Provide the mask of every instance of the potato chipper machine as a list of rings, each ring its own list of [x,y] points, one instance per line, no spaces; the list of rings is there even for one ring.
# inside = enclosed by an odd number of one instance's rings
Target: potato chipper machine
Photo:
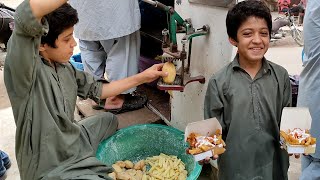
[[[205,83],[205,77],[201,75],[193,77],[191,77],[190,70],[190,63],[192,43],[192,38],[199,36],[207,35],[209,32],[209,26],[205,25],[198,29],[194,29],[190,19],[183,20],[181,16],[175,11],[173,7],[167,6],[157,1],[149,0],[141,0],[144,2],[150,4],[155,7],[165,11],[168,15],[169,19],[168,29],[164,29],[162,32],[163,38],[162,43],[162,47],[163,53],[170,55],[170,57],[162,57],[162,62],[170,62],[181,61],[181,67],[177,70],[177,74],[175,79],[172,84],[167,84],[163,82],[161,77],[157,84],[158,89],[163,90],[167,90],[184,91],[184,88],[188,83],[195,82]],[[182,47],[181,51],[178,50],[176,33],[185,33],[181,41]],[[186,46],[188,43],[188,48],[186,51]],[[187,65],[185,61],[185,60],[187,59]]]

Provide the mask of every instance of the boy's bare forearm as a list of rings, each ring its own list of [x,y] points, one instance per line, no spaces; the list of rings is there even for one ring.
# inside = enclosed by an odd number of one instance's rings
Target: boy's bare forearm
[[[56,9],[68,1],[66,0],[30,0],[30,5],[34,16],[40,21],[42,17],[48,14]]]
[[[140,73],[127,78],[116,81],[114,81],[108,84],[104,84],[102,90],[101,99],[104,99],[108,97],[115,96],[127,90],[137,86],[144,83],[151,82],[159,78],[160,77],[164,77],[168,75],[168,73],[161,70],[163,66],[163,64],[156,64],[141,73]]]
[[[141,74],[138,74],[127,78],[116,81],[110,82],[112,83],[103,84],[101,99],[105,99],[108,97],[115,96],[129,89],[137,86],[145,82],[142,79]]]

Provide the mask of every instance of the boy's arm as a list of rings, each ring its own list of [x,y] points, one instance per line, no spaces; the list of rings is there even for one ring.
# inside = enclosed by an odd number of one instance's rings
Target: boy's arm
[[[77,70],[74,67],[73,69],[78,87],[77,95],[83,99],[90,98],[97,102],[98,102],[102,99],[106,99],[108,97],[115,96],[127,90],[137,86],[143,83],[150,82],[154,81],[161,76],[165,76],[168,74],[161,71],[163,64],[156,64],[139,74],[120,80],[109,83],[98,82],[94,80],[93,76],[92,76],[85,72]]]
[[[216,117],[220,123],[222,127],[222,130],[224,130],[226,126],[222,118],[223,110],[223,103],[219,95],[219,94],[216,82],[214,77],[212,77],[209,82],[208,85],[205,97],[204,106],[204,119],[208,119],[211,118]]]
[[[30,0],[30,5],[32,12],[36,19],[40,22],[43,16],[47,15],[48,14],[58,8],[62,5],[68,1],[66,0]]]
[[[36,78],[37,74],[37,69],[40,63],[39,50],[41,36],[45,35],[48,31],[48,25],[46,21],[44,21],[41,23],[35,18],[31,9],[29,0],[25,0],[18,6],[15,12],[14,17],[14,21],[15,27],[8,44],[7,54],[5,62],[5,73],[4,77],[7,89],[9,94],[20,97],[26,97],[26,94],[30,93],[30,90]]]
[[[115,96],[127,90],[137,86],[141,84],[151,82],[157,79],[161,76],[162,77],[167,76],[167,73],[161,71],[163,64],[157,64],[140,73],[130,77],[109,83],[107,83],[103,84],[102,90],[101,99],[105,99],[109,97]]]
[[[284,95],[283,107],[288,107],[292,106],[292,90],[290,80],[288,73],[286,73],[285,82],[284,89],[284,93],[283,97]]]

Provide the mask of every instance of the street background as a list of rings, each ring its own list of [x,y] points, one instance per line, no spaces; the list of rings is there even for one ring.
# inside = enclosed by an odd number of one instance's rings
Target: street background
[[[0,149],[8,153],[12,162],[12,167],[8,171],[8,180],[18,180],[20,179],[14,152],[15,142],[15,131],[16,129],[11,107],[7,94],[3,78],[3,66],[5,55],[0,49],[0,138]],[[283,39],[272,43],[266,55],[267,59],[281,65],[286,68],[290,75],[297,75],[301,73],[302,67],[302,63],[301,58],[302,47],[299,47],[294,41],[290,35],[288,35]],[[297,180],[300,174],[300,160],[291,157],[290,161],[289,176],[289,180]],[[1,2],[10,7],[16,8],[18,4],[22,2],[22,0],[1,0]],[[275,12],[272,13],[273,19],[279,15]],[[79,52],[79,48],[75,48],[75,52]]]

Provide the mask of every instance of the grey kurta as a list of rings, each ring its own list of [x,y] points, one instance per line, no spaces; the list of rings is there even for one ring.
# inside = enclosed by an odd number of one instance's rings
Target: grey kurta
[[[70,4],[77,10],[79,17],[79,23],[75,27],[75,36],[82,40],[91,41],[95,41],[108,40],[117,38],[125,36],[133,33],[139,30],[141,26],[141,18],[138,0],[74,0],[69,0]]]
[[[42,26],[32,14],[30,7],[29,0],[26,0],[17,8],[15,16],[15,29],[9,42],[7,57],[5,63],[4,75],[6,87],[10,99],[17,128],[16,131],[16,155],[20,173],[21,179],[28,179],[32,180],[39,179],[98,179],[102,178],[106,179],[107,172],[112,170],[103,164],[95,158],[95,153],[98,143],[103,139],[111,135],[117,129],[117,122],[115,116],[107,113],[85,120],[80,125],[75,121],[73,115],[77,95],[84,98],[89,98],[97,99],[101,96],[102,83],[94,81],[93,77],[83,72],[75,70],[69,63],[65,64],[55,64],[56,69],[52,68],[46,60],[41,59],[38,49],[41,36],[45,34],[48,30],[48,26],[46,20]]]
[[[205,118],[217,117],[223,128],[223,137],[227,145],[225,153],[221,155],[218,161],[220,179],[225,180],[246,180],[253,179],[278,180],[287,179],[288,161],[288,155],[285,151],[280,149],[279,140],[279,127],[281,115],[283,107],[290,105],[291,99],[291,89],[289,77],[287,72],[284,68],[264,59],[262,67],[254,79],[239,66],[238,57],[232,62],[221,70],[210,79],[207,91],[205,98],[204,113]]]
[[[312,123],[310,131],[312,136],[317,138],[316,152],[310,155],[315,158],[320,159],[320,108],[319,104],[320,98],[320,0],[308,0],[308,7],[305,14],[304,23],[304,46],[306,57],[307,57],[304,63],[305,65],[300,75],[299,90],[297,106],[304,107],[308,107],[312,118]]]

